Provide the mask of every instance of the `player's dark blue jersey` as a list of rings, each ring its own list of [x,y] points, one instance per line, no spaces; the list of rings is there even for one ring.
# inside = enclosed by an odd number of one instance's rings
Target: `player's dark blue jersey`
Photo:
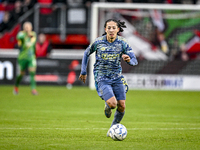
[[[94,52],[96,52],[96,61],[94,65],[94,73],[95,81],[98,82],[102,80],[109,80],[116,79],[121,76],[122,69],[121,64],[121,58],[122,54],[128,54],[131,59],[129,63],[128,61],[128,64],[133,66],[138,64],[136,63],[138,63],[132,49],[124,38],[120,36],[117,36],[116,40],[114,42],[110,43],[106,40],[106,35],[99,37],[95,40],[95,42],[91,44],[90,44],[84,53],[84,56],[82,62],[81,74],[86,76],[86,70],[89,56]]]

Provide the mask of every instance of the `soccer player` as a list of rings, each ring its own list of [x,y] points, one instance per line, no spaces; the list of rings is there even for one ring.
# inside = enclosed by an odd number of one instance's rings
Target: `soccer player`
[[[17,77],[16,79],[13,93],[17,95],[19,93],[19,89],[18,89],[20,82],[22,79],[26,69],[28,69],[30,76],[31,89],[31,93],[34,95],[36,95],[38,94],[36,90],[36,83],[34,77],[35,77],[36,67],[36,61],[35,50],[36,38],[36,34],[33,30],[32,32],[32,23],[30,22],[25,22],[23,25],[23,31],[20,31],[17,35],[18,47],[19,45],[20,51],[18,57],[18,62],[20,69],[20,73]]]
[[[105,32],[102,36],[97,38],[94,43],[90,44],[86,50],[85,50],[82,62],[81,72],[79,78],[85,84],[87,75],[86,70],[90,54],[96,51],[96,61],[94,65],[94,72],[93,70],[95,80],[95,84],[98,95],[105,101],[105,105],[104,112],[106,117],[109,118],[111,117],[112,109],[115,109],[117,107],[111,126],[115,124],[120,123],[125,113],[125,107],[126,93],[128,90],[128,86],[122,74],[121,75],[122,70],[121,63],[121,58],[130,65],[133,66],[138,64],[136,57],[134,54],[132,49],[127,42],[126,39],[118,35],[121,32],[123,32],[123,28],[126,28],[125,22],[118,21],[114,19],[110,19],[105,22],[104,29],[105,27]],[[109,136],[109,129],[106,135]]]

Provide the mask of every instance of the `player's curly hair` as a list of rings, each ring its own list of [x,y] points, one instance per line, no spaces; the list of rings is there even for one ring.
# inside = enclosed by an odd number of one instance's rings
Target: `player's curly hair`
[[[118,20],[113,19],[109,19],[105,22],[104,27],[105,29],[107,25],[107,23],[112,21],[117,23],[117,25],[119,28],[120,29],[118,33],[116,34],[119,35],[119,33],[124,31],[123,27],[124,28],[126,28],[125,22]],[[101,35],[106,35],[107,33],[106,32],[103,34]]]

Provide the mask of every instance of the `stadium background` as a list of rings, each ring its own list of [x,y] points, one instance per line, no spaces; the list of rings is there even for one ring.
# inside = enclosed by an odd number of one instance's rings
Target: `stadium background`
[[[191,14],[187,11],[173,11],[167,10],[163,11],[160,19],[159,12],[155,12],[155,14],[163,25],[163,29],[162,34],[167,45],[167,51],[160,41],[156,38],[158,26],[153,22],[153,17],[144,13],[151,13],[144,10],[142,18],[135,13],[139,10],[130,10],[115,10],[114,12],[107,10],[101,10],[102,15],[99,16],[99,35],[101,35],[102,27],[106,17],[111,16],[115,18],[120,18],[128,23],[128,29],[121,35],[127,38],[130,44],[134,43],[133,47],[139,62],[138,67],[130,67],[122,61],[123,70],[131,88],[154,89],[175,89],[200,90],[200,86],[195,86],[191,83],[199,83],[200,67],[199,55],[200,49],[199,43],[200,29],[200,19],[198,11]],[[24,12],[13,22],[11,27],[1,31],[0,42],[0,80],[1,84],[13,84],[16,75],[18,70],[16,63],[16,59],[18,52],[16,45],[16,35],[21,29],[21,25],[26,21],[32,21],[34,30],[37,34],[41,33],[45,33],[53,48],[50,58],[38,58],[38,66],[36,80],[38,84],[51,85],[65,85],[69,84],[78,85],[84,85],[77,80],[80,70],[80,64],[83,52],[91,41],[91,10],[92,2],[99,2],[97,1],[47,1],[39,0],[37,1],[31,1],[27,4],[23,0],[18,7],[15,1],[2,1],[0,4],[1,20],[3,23],[3,17],[7,12],[11,12],[20,6]],[[177,5],[187,4],[194,5],[198,5],[199,1],[178,1],[104,1],[107,2],[139,3],[145,2],[149,3]],[[141,45],[130,38],[129,33],[137,30],[130,36],[137,37],[151,46],[150,51],[136,51],[137,47],[142,47],[139,49],[145,49]],[[29,78],[27,75],[23,80],[22,84],[29,84]],[[169,16],[176,14],[182,19],[176,19],[164,16]],[[183,52],[183,43],[185,46],[190,45],[188,49]],[[187,14],[190,17],[182,17]],[[198,17],[193,17],[195,15]]]

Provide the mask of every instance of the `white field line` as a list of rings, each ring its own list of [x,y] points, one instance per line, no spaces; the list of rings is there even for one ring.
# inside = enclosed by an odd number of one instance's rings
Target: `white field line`
[[[153,118],[158,117],[172,118],[193,118],[200,119],[200,117],[198,116],[183,116],[179,115],[181,116],[169,115],[163,115],[155,114],[157,115],[151,114],[153,115],[145,114],[135,114],[135,116],[140,116],[151,117],[155,117]]]
[[[0,130],[108,130],[108,128],[0,128]],[[200,130],[200,128],[127,128],[127,130]]]

